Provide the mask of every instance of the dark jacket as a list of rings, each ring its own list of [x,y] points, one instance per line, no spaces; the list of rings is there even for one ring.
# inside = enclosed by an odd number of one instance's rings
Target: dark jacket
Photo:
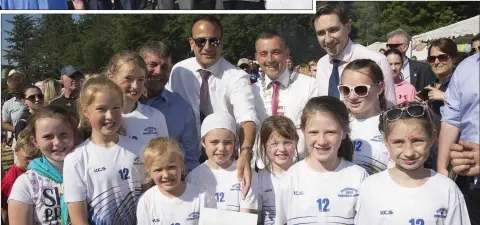
[[[409,59],[408,60],[410,68],[410,83],[415,87],[417,92],[423,90],[425,86],[426,86],[432,83],[436,80],[436,76],[431,69],[431,65],[421,62]]]

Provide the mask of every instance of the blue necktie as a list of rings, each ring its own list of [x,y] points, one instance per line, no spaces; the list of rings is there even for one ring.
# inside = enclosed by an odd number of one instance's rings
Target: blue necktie
[[[341,61],[337,59],[333,59],[333,67],[331,75],[329,81],[328,92],[328,96],[331,96],[339,98],[339,93],[338,89],[339,81],[339,72],[338,67],[340,62]]]

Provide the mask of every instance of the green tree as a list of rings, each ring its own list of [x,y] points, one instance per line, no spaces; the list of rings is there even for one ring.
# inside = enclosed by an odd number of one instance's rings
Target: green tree
[[[32,64],[34,52],[33,51],[32,41],[35,37],[37,32],[34,19],[30,16],[26,14],[20,14],[14,16],[12,20],[7,20],[8,23],[12,24],[13,28],[9,31],[5,31],[8,36],[9,37],[5,39],[8,44],[6,48],[4,57],[10,65],[15,65],[16,69],[26,74],[29,79],[32,73],[33,69],[31,65]]]

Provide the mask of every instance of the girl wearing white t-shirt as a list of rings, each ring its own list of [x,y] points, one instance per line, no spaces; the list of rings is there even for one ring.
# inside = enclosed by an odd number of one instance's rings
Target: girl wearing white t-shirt
[[[260,216],[259,215],[260,224],[269,225],[275,224],[275,198],[279,188],[280,181],[284,174],[294,163],[293,157],[299,153],[296,150],[297,143],[299,139],[295,125],[289,118],[282,116],[271,116],[263,121],[259,134],[260,154],[262,161],[266,164],[264,169],[259,172],[258,177],[258,197]]]
[[[445,176],[432,170],[424,168],[424,163],[428,158],[430,150],[437,137],[432,113],[427,105],[418,103],[403,103],[384,112],[381,117],[380,128],[385,135],[385,144],[388,148],[392,159],[395,163],[394,167],[371,176],[363,182],[360,190],[361,194],[357,205],[359,209],[354,223],[358,225],[381,225],[388,224],[394,225],[398,224],[413,225],[433,225],[437,224],[448,225],[471,225],[464,198],[460,190],[452,180]]]
[[[100,76],[86,80],[78,99],[78,104],[81,126],[91,130],[91,136],[81,144],[65,158],[64,171],[65,182],[64,180],[65,200],[68,204],[70,218],[73,224],[136,224],[136,206],[141,193],[141,182],[144,174],[143,161],[139,156],[140,151],[144,148],[140,142],[118,134],[123,133],[121,112],[123,104],[122,91],[115,83],[105,77]]]
[[[351,130],[350,136],[353,142],[354,153],[353,156],[353,162],[362,167],[370,174],[373,174],[385,170],[389,164],[389,156],[388,151],[383,142],[383,136],[378,129],[379,117],[382,110],[385,106],[383,74],[381,69],[374,61],[367,59],[358,59],[349,63],[344,70],[341,77],[341,83],[338,88],[339,92],[344,97],[344,102],[348,108],[351,114],[351,120],[350,124]]]
[[[152,139],[147,145],[144,152],[145,169],[156,185],[152,187],[143,194],[139,201],[137,208],[137,224],[168,224],[182,224],[194,225],[198,224],[203,208],[216,208],[216,202],[213,194],[207,193],[204,188],[182,181],[182,174],[185,170],[184,161],[184,154],[179,145],[172,139],[163,137]]]
[[[257,198],[255,191],[257,174],[252,170],[252,186],[244,199],[242,199],[242,189],[243,185],[238,181],[237,176],[236,160],[234,160],[235,155],[236,131],[236,121],[227,113],[217,112],[211,114],[204,119],[201,128],[202,145],[206,152],[208,159],[188,174],[185,181],[206,189],[210,193],[214,193],[217,204],[217,209],[227,210],[240,212],[253,213],[258,209]]]
[[[367,172],[359,166],[351,162],[352,156],[352,145],[349,136],[349,115],[346,107],[338,98],[326,96],[310,98],[304,109],[301,118],[301,128],[305,136],[309,156],[303,160],[293,165],[286,173],[280,182],[280,189],[276,194],[276,211],[275,224],[352,224],[356,213],[355,208],[361,182],[368,176]]]
[[[148,143],[152,138],[168,136],[166,121],[164,115],[158,110],[149,106],[138,103],[138,99],[141,97],[145,90],[145,82],[147,71],[147,67],[144,60],[135,51],[122,51],[115,54],[110,60],[107,72],[108,78],[115,82],[122,89],[124,101],[122,111],[122,115],[126,130],[126,135],[133,139],[140,140],[145,143]]]
[[[42,224],[46,225],[53,224],[64,225],[68,224],[68,212],[63,197],[63,169],[65,156],[72,151],[74,147],[76,131],[76,121],[65,109],[57,106],[46,106],[33,114],[30,118],[27,127],[21,132],[26,132],[31,135],[33,144],[39,149],[42,154],[40,158],[35,159],[28,165],[28,171],[18,177],[13,186],[8,202],[8,206],[9,220],[10,224],[28,225],[35,224]]]

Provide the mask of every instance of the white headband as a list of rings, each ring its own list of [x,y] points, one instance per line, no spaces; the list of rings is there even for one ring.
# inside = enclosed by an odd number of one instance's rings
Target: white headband
[[[230,114],[223,112],[215,112],[206,117],[203,122],[201,126],[201,135],[202,139],[210,130],[221,128],[229,130],[236,136],[236,123],[235,121]]]

